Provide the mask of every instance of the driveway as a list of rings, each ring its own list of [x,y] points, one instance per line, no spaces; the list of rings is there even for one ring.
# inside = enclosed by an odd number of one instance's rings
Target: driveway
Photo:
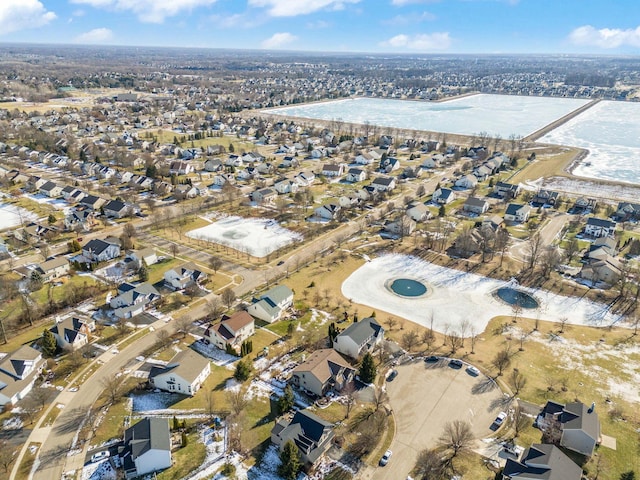
[[[429,364],[419,360],[412,363],[397,366],[398,375],[393,381],[386,384],[396,423],[396,434],[391,446],[393,456],[386,467],[377,467],[372,479],[379,480],[397,480],[406,478],[414,467],[419,451],[435,446],[447,422],[458,420],[468,421],[476,438],[484,438],[494,433],[489,429],[495,417],[500,410],[500,404],[503,397],[501,391],[483,375],[475,377],[467,373],[465,368],[455,369],[448,366],[448,362],[444,360],[436,364]]]

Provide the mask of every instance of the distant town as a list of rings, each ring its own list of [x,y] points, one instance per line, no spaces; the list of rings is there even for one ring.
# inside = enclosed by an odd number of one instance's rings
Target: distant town
[[[640,147],[633,129],[640,118],[640,57],[473,55],[372,55],[114,47],[54,47],[5,43],[0,46],[0,376],[0,477],[13,479],[310,480],[487,479],[630,480],[640,473],[638,311],[640,292],[640,170],[633,155]],[[360,108],[358,121],[290,114],[284,108],[349,99],[386,99],[387,117]],[[462,122],[483,125],[471,134],[441,127],[454,109]],[[412,101],[417,104],[411,128],[399,127],[389,119]],[[437,120],[427,131],[417,125],[429,108]],[[516,100],[491,110],[503,95]]]

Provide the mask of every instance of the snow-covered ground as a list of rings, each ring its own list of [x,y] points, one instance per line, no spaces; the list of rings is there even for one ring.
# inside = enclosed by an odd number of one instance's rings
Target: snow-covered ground
[[[578,196],[595,197],[627,201],[635,203],[640,196],[640,187],[633,185],[622,185],[608,184],[592,181],[574,178],[562,177],[555,176],[550,178],[540,179],[527,183],[536,189],[542,188],[549,189]]]
[[[51,198],[46,195],[37,193],[39,194],[26,194],[25,196],[36,202],[49,205],[59,210],[62,210],[66,215],[71,209],[70,205],[63,199],[59,198]]]
[[[229,354],[212,344],[206,344],[200,340],[193,343],[191,346],[195,351],[208,358],[215,364],[219,366],[224,366],[230,368],[236,368],[232,365],[239,360],[239,357]]]
[[[186,234],[191,238],[217,243],[251,255],[257,257],[264,257],[282,247],[302,239],[301,235],[284,228],[273,220],[257,218],[246,218],[234,216],[224,218],[204,227],[190,231]]]
[[[483,332],[491,318],[501,315],[513,315],[513,308],[492,296],[494,290],[505,286],[506,282],[435,265],[411,256],[394,254],[382,256],[366,263],[345,280],[342,286],[342,294],[357,303],[394,314],[424,326],[429,326],[431,313],[434,315],[434,329],[443,333],[447,328],[455,330],[463,320],[469,321],[476,333]],[[558,322],[562,317],[569,317],[568,323],[595,326],[607,326],[615,323],[621,319],[610,313],[605,305],[579,298],[562,296],[543,290],[517,287],[534,296],[541,306],[537,309],[524,309],[522,316]],[[398,296],[387,289],[386,283],[393,278],[406,278],[418,280],[426,284],[429,292],[424,296],[413,299]]]
[[[37,220],[38,216],[34,213],[23,208],[12,205],[0,203],[0,229],[4,229],[14,227],[28,222]]]
[[[99,462],[94,463],[90,463],[83,468],[82,471],[81,480],[116,480],[117,476],[116,472],[117,473],[111,465],[109,459],[106,459]]]

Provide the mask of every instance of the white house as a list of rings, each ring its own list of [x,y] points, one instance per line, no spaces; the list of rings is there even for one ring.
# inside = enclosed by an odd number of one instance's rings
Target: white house
[[[531,207],[528,205],[524,205],[512,203],[507,206],[504,217],[504,221],[524,223],[528,220],[531,212]]]
[[[93,239],[86,244],[82,249],[82,255],[92,262],[100,262],[114,259],[120,256],[120,247],[118,244],[112,243],[99,239]]]
[[[362,355],[373,350],[384,338],[384,329],[372,316],[361,320],[352,324],[337,336],[334,342],[334,349],[340,353],[355,359],[357,359]]]
[[[170,173],[178,175],[187,175],[194,172],[194,166],[189,163],[185,161],[173,161],[170,165]]]
[[[257,299],[253,298],[253,303],[248,307],[247,311],[251,316],[269,323],[272,323],[280,319],[284,313],[293,303],[293,291],[285,285],[279,285],[274,287]]]
[[[337,218],[341,210],[341,205],[334,203],[330,203],[314,209],[314,216],[324,219],[329,220],[333,220]]]
[[[282,178],[274,181],[273,187],[279,194],[283,194],[296,193],[299,188],[299,184],[287,178]]]
[[[188,348],[176,354],[165,367],[152,367],[149,374],[149,382],[152,387],[167,391],[174,393],[179,393],[192,396],[198,391],[211,372],[210,361],[198,353]]]
[[[322,169],[322,175],[329,177],[339,177],[344,175],[345,168],[345,164],[325,164]]]
[[[371,185],[375,190],[380,192],[385,191],[391,191],[395,188],[396,184],[395,178],[391,177],[376,177],[371,183]]]
[[[40,352],[29,346],[23,345],[17,350],[8,354],[0,360],[0,406],[5,407],[15,405],[28,394],[31,390],[37,377],[46,363],[42,357]]]
[[[89,335],[95,328],[95,322],[89,319],[85,320],[72,315],[72,316],[62,319],[57,319],[55,324],[50,329],[56,339],[57,345],[63,350],[75,350],[89,343]]]
[[[489,208],[489,204],[486,200],[474,197],[468,197],[464,204],[463,209],[465,212],[474,213],[479,215],[483,214],[487,212]]]
[[[166,271],[163,276],[165,286],[173,290],[181,290],[194,283],[199,285],[206,280],[207,274],[198,269],[193,263],[189,262],[181,266]]]
[[[160,299],[160,293],[150,284],[145,282],[140,284],[135,285],[128,283],[121,284],[118,288],[118,295],[112,298],[109,303],[114,312],[116,317],[126,319],[131,318],[145,311],[151,304]]]
[[[469,174],[470,175],[465,175],[461,177],[457,180],[456,181],[454,185],[457,187],[463,188],[465,189],[469,189],[473,188],[477,186],[478,180],[476,176]]]
[[[443,188],[439,188],[432,194],[432,202],[442,205],[449,203],[455,199],[455,194],[452,189]]]
[[[314,173],[310,171],[304,171],[299,173],[294,177],[294,181],[295,181],[301,186],[309,186],[313,184],[315,180],[316,177]]]
[[[589,217],[586,224],[585,229],[585,234],[598,238],[598,237],[613,236],[616,228],[616,222],[604,219],[601,219],[593,217]]]
[[[228,344],[234,349],[238,350],[244,341],[254,334],[255,330],[255,322],[253,317],[245,311],[240,311],[228,316],[224,316],[218,324],[209,326],[205,331],[204,336],[205,340],[221,349],[225,349]]]
[[[120,455],[126,479],[130,479],[168,468],[172,466],[171,447],[171,436],[167,418],[154,417],[143,419],[131,427],[125,430],[124,439],[124,447]]]
[[[273,203],[278,194],[273,188],[266,188],[260,189],[252,192],[250,196],[252,200],[261,205]]]
[[[376,160],[373,155],[372,155],[368,153],[362,153],[358,155],[354,158],[354,163],[362,165],[367,165],[371,164]]]
[[[406,211],[406,215],[416,222],[421,222],[431,218],[432,215],[428,207],[422,203],[417,203],[417,204],[409,207]]]
[[[53,279],[61,277],[67,275],[70,271],[70,264],[67,258],[63,257],[57,257],[50,260],[40,263],[37,267],[37,269],[41,274],[43,282],[47,282]]]
[[[142,266],[143,262],[148,266],[155,265],[158,261],[158,257],[156,252],[153,247],[148,247],[146,248],[137,250],[130,252],[127,256],[135,263],[134,268],[138,269]]]
[[[348,170],[347,174],[346,181],[354,183],[360,182],[366,180],[367,176],[366,170],[354,167],[353,167]]]

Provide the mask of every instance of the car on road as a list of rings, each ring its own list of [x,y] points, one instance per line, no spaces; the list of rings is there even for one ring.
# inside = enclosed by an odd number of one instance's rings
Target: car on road
[[[96,453],[91,457],[91,462],[94,463],[98,462],[109,457],[110,456],[110,452],[108,450],[104,450]]]
[[[284,265],[285,262],[282,260],[278,262],[277,265],[278,266]]]
[[[391,455],[392,457],[392,452],[391,450],[387,450],[383,455],[380,460],[379,463],[380,466],[385,466],[389,462]]]
[[[390,371],[391,372],[387,375],[386,380],[388,382],[393,381],[398,374],[398,370],[394,369]]]
[[[479,376],[481,372],[477,368],[473,366],[469,366],[466,370],[470,375],[475,376]]]
[[[449,366],[456,368],[460,368],[464,365],[463,364],[462,360],[456,359],[451,359],[449,362]]]
[[[494,424],[498,426],[502,425],[504,421],[507,417],[507,413],[505,412],[500,412],[494,421]]]
[[[434,363],[440,361],[440,357],[433,355],[432,355],[425,358],[425,362],[430,363]]]

